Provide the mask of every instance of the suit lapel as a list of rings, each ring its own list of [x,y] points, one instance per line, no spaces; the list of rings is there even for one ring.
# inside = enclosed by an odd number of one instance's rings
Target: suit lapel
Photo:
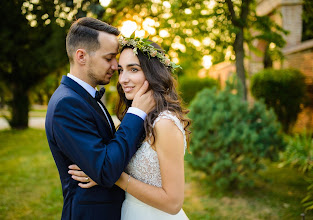
[[[105,111],[107,116],[108,116],[108,118],[112,126],[113,132],[114,134],[116,131],[113,120],[112,119],[112,118],[104,104],[100,101],[99,103],[100,103]]]
[[[105,128],[106,128],[108,134],[110,134],[112,138],[113,136],[113,134],[110,126],[109,123],[106,118],[103,111],[102,110],[95,99],[82,87],[76,82],[68,77],[67,76],[63,76],[61,82],[63,84],[71,88],[77,93],[93,107],[106,124]],[[112,120],[105,107],[106,113],[107,113],[110,120],[112,121]],[[111,121],[113,128],[114,126],[114,125]]]

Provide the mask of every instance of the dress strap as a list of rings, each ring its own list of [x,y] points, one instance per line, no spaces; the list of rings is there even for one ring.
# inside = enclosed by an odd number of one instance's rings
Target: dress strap
[[[184,138],[184,151],[186,150],[187,146],[187,144],[185,132],[183,124],[177,117],[177,116],[172,113],[171,112],[167,110],[160,113],[159,115],[155,120],[153,124],[153,128],[157,122],[162,119],[168,119],[174,122],[175,124],[179,129],[182,133]]]

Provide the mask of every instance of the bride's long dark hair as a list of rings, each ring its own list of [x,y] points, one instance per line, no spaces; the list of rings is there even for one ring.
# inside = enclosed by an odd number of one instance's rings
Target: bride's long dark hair
[[[153,144],[156,136],[153,127],[153,123],[160,113],[166,110],[170,111],[177,116],[179,120],[183,122],[184,128],[188,144],[190,132],[188,128],[191,122],[185,115],[190,111],[183,108],[181,104],[181,99],[177,93],[175,86],[178,84],[172,75],[170,69],[162,63],[155,57],[150,57],[139,50],[137,50],[138,55],[137,56],[147,81],[149,82],[149,88],[153,90],[153,93],[156,104],[155,108],[148,114],[145,120],[144,124],[146,136],[148,138],[150,133],[152,135],[151,144]],[[120,83],[117,84],[117,89],[119,96],[119,101],[116,110],[117,117],[122,120],[128,109],[131,105],[131,101],[127,100],[123,91],[122,87]],[[160,46],[155,43],[150,44],[158,49],[162,50]],[[133,49],[133,46],[124,46],[121,51],[121,53],[124,49],[129,48]]]

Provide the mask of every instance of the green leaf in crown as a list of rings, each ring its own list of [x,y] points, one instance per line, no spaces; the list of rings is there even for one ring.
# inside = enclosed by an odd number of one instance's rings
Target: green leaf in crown
[[[133,51],[135,55],[138,55],[137,50],[139,49],[142,53],[147,54],[148,57],[154,57],[158,58],[158,60],[170,69],[173,74],[176,68],[182,68],[181,66],[176,64],[166,57],[164,50],[156,48],[152,45],[153,42],[149,40],[149,35],[147,38],[143,38],[135,37],[135,32],[133,32],[133,33],[129,38],[122,36],[119,38],[119,42],[122,48],[125,46],[129,46],[133,47]]]

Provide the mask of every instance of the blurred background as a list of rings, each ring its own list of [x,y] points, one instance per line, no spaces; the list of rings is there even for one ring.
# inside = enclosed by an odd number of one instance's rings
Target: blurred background
[[[130,36],[133,32],[138,37],[148,37],[162,46],[171,60],[183,67],[174,73],[177,80],[177,89],[182,97],[183,105],[190,110],[188,117],[192,119],[190,152],[186,154],[185,165],[186,181],[184,210],[190,219],[313,219],[313,135],[313,0],[166,0],[11,0],[1,2],[0,39],[1,50],[0,57],[0,177],[0,219],[60,219],[62,207],[62,191],[57,171],[45,137],[44,124],[47,105],[51,96],[59,84],[62,76],[69,72],[69,64],[65,48],[65,38],[71,23],[81,17],[87,16],[97,18],[119,28],[123,36]],[[116,91],[117,73],[106,87],[104,101],[113,117],[118,96]]]

